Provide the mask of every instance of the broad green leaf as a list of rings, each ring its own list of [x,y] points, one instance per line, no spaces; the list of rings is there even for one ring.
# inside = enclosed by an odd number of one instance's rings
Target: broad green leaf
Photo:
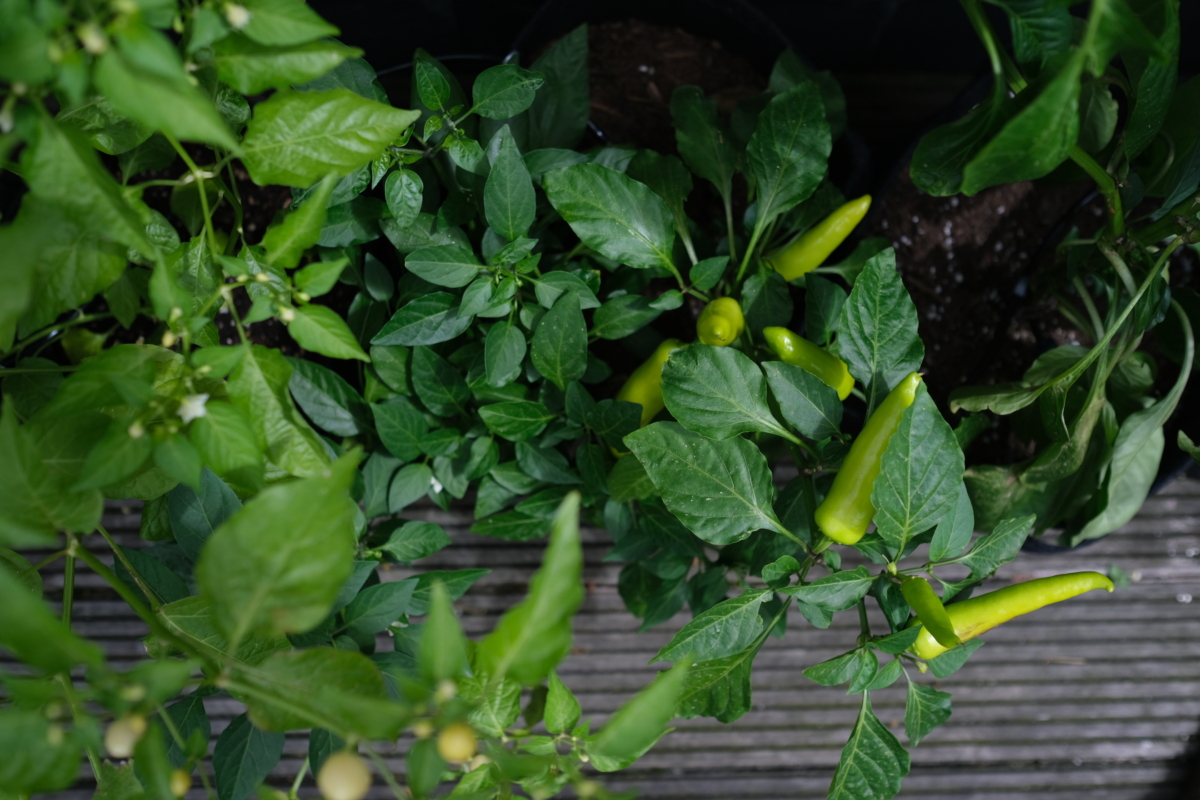
[[[805,278],[805,315],[806,337],[821,346],[826,346],[836,332],[841,309],[847,298],[846,291],[832,281],[815,274],[807,274]]]
[[[915,401],[904,411],[897,429],[889,441],[881,462],[880,472],[874,484],[870,500],[876,509],[875,521],[879,534],[895,554],[902,553],[912,537],[939,524],[955,507],[964,469],[963,456],[953,432],[921,383]]]
[[[747,145],[746,158],[757,188],[757,207],[756,230],[760,230],[776,218],[810,196],[824,177],[832,144],[829,129],[819,91],[814,83],[805,82],[774,96],[759,115],[757,126]]]
[[[387,499],[387,512],[392,513],[397,513],[426,495],[430,491],[433,475],[430,467],[424,464],[409,464],[398,471],[391,483]]]
[[[318,243],[323,247],[336,248],[368,243],[379,238],[382,233],[379,222],[386,212],[385,203],[376,197],[358,196],[344,203],[330,205],[324,225],[320,230]],[[367,272],[374,256],[368,255]],[[367,289],[371,288],[368,282]],[[379,263],[375,258],[374,263]]]
[[[1004,9],[1010,22],[1016,59],[1021,63],[1042,62],[1048,57],[1067,52],[1071,42],[1073,27],[1072,16],[1066,7],[1010,0],[988,0]]]
[[[414,62],[414,79],[417,92],[423,104],[431,110],[438,111],[445,107],[450,100],[451,90],[450,84],[439,68],[430,60],[423,58],[417,58]]]
[[[421,443],[428,431],[428,423],[422,414],[407,398],[400,396],[371,406],[375,427],[383,444],[391,454],[402,461],[408,462],[418,458],[421,454]]]
[[[784,418],[804,436],[818,441],[833,435],[839,431],[843,410],[837,391],[803,368],[780,361],[767,361],[761,365]]]
[[[204,545],[213,532],[241,508],[242,504],[230,487],[209,470],[202,470],[199,491],[181,484],[166,494],[171,531],[182,552],[193,562],[198,559]]]
[[[191,596],[160,607],[157,614],[164,626],[172,633],[183,638],[203,656],[211,660],[232,663],[235,667],[243,664],[251,666],[259,664],[272,653],[291,648],[288,640],[282,636],[269,637],[256,635],[247,636],[238,646],[236,653],[231,652],[229,642],[219,628],[215,610],[210,602],[200,596]]]
[[[581,714],[581,706],[568,687],[560,680],[555,671],[550,671],[548,678],[548,690],[545,707],[545,721],[547,731],[553,734],[569,732],[578,724]]]
[[[641,462],[636,456],[628,455],[617,461],[608,478],[607,485],[613,500],[619,503],[625,503],[631,500],[644,500],[656,495],[657,489]]]
[[[749,431],[759,431],[785,437],[791,434],[774,417],[767,403],[767,384],[758,365],[735,348],[694,344],[671,354],[662,371],[662,391],[667,408],[684,427],[703,436],[715,439],[728,439]]]
[[[234,152],[238,150],[237,140],[204,92],[190,83],[182,62],[162,33],[136,24],[127,29],[127,34],[119,40],[119,47],[110,47],[95,63],[93,79],[97,88],[118,111],[147,129],[169,133],[177,139],[212,144]],[[158,51],[162,48],[173,57],[170,64],[148,64],[144,47]]]
[[[65,734],[61,725],[51,721],[42,710],[6,708],[0,715],[0,746],[6,755],[0,762],[0,783],[8,797],[28,796],[33,793],[50,792],[68,788],[77,778],[81,765],[82,736],[80,731],[72,730]]]
[[[261,185],[276,183],[299,187],[310,186],[331,171],[339,175],[346,175],[371,162],[419,116],[418,112],[395,109],[361,97],[344,88],[318,92],[281,91],[256,106],[243,142],[243,160],[254,180]]]
[[[397,225],[405,228],[415,222],[420,212],[423,200],[423,182],[419,175],[413,171],[401,168],[390,173],[386,179],[384,192],[387,205]]]
[[[0,516],[0,544],[15,547],[44,546],[61,531],[89,534],[100,520],[103,509],[103,497],[97,489],[73,493],[70,488],[77,480],[87,451],[97,439],[106,418],[90,415],[19,426],[12,402],[5,402],[0,408],[0,458],[6,467],[0,471],[0,504],[5,510]],[[90,431],[80,425],[95,427]]]
[[[556,415],[548,410],[543,404],[530,401],[511,401],[482,406],[479,410],[480,416],[489,431],[511,441],[523,441],[540,433],[551,420],[555,419]]]
[[[420,248],[407,255],[405,259],[405,267],[412,273],[425,280],[437,285],[455,288],[465,286],[473,281],[482,269],[472,250],[457,244]]]
[[[370,635],[384,631],[389,626],[397,622],[408,609],[416,584],[415,578],[402,581],[393,581],[376,584],[360,591],[343,611],[343,628]]]
[[[302,0],[246,0],[243,4],[250,13],[249,21],[242,30],[250,38],[264,45],[284,46],[302,43],[325,37],[337,36],[339,32],[337,28],[325,21]]]
[[[288,389],[292,368],[279,352],[259,345],[253,345],[235,368],[228,382],[228,392],[235,406],[246,415],[269,461],[293,475],[307,477],[324,474],[330,460],[322,441],[295,408]]]
[[[38,595],[34,596],[20,579],[7,569],[0,569],[0,646],[17,656],[22,662],[49,674],[65,671],[79,664],[98,666],[103,662],[103,654],[96,645],[83,639],[74,633],[55,616]]]
[[[939,678],[946,678],[961,668],[975,651],[984,645],[984,640],[977,638],[968,641],[943,653],[927,662],[932,673]]]
[[[206,466],[228,482],[252,490],[257,490],[263,475],[263,454],[256,432],[241,410],[229,403],[210,400],[205,407],[206,415],[193,421],[189,431],[189,438],[195,446]]]
[[[248,96],[270,89],[283,89],[320,77],[346,59],[361,56],[363,52],[330,40],[309,42],[285,46],[264,46],[241,34],[234,33],[213,44],[213,62],[220,80]]]
[[[924,356],[924,347],[918,335],[917,311],[896,269],[894,251],[887,249],[869,260],[842,309],[839,320],[838,352],[853,376],[867,388],[868,408],[875,409],[884,397],[903,377],[919,368]]]
[[[104,435],[92,448],[82,466],[79,479],[70,489],[74,492],[81,492],[90,489],[101,488],[122,482],[138,473],[146,464],[152,453],[154,445],[153,438],[142,433],[136,436],[131,432],[128,419],[115,419],[108,427]]]
[[[774,326],[785,327],[789,325],[794,315],[794,306],[788,284],[780,273],[765,268],[747,278],[743,285],[742,296],[742,305],[747,329],[753,334],[759,335],[763,328]]]
[[[571,619],[583,600],[582,557],[578,522],[580,495],[572,492],[563,502],[555,518],[541,567],[531,580],[527,597],[502,617],[494,630],[476,648],[476,662],[484,672],[494,679],[507,676],[527,685],[538,683],[569,654],[571,643]]]
[[[519,468],[529,477],[539,481],[557,484],[578,484],[581,478],[571,470],[565,457],[557,450],[551,447],[539,447],[526,441],[517,442],[515,450]]]
[[[400,562],[411,562],[431,555],[450,545],[451,541],[442,526],[429,522],[413,520],[406,522],[390,534],[388,540],[378,548]]]
[[[753,661],[766,637],[761,637],[758,641],[741,652],[722,658],[694,664],[688,674],[681,693],[678,715],[684,718],[692,718],[696,716],[710,716],[726,724],[743,716],[751,707],[752,688],[750,679]]]
[[[658,677],[655,681],[628,701],[611,716],[602,730],[593,737],[587,746],[593,765],[602,772],[610,772],[627,767],[639,758],[667,732],[666,727],[675,715],[690,667],[690,661],[682,661]]]
[[[1131,9],[1148,23],[1155,19],[1159,24],[1153,28],[1163,52],[1158,56],[1141,48],[1131,48],[1122,52],[1121,57],[1133,89],[1132,108],[1124,131],[1124,147],[1126,158],[1132,160],[1151,144],[1167,116],[1178,78],[1178,65],[1180,46],[1180,22],[1176,4],[1152,0],[1132,3]]]
[[[194,693],[165,707],[165,716],[170,718],[173,726],[185,744],[194,736],[201,741],[208,742],[211,737],[211,724],[205,709],[202,696]],[[168,761],[174,769],[182,768],[188,758],[185,748],[164,726],[162,733]]]
[[[157,547],[141,549],[121,548],[121,552],[151,591],[153,599],[140,591],[140,587],[120,560],[115,561],[113,568],[115,574],[131,588],[143,595],[150,605],[173,602],[189,597],[191,593],[185,578],[155,556],[164,548],[175,548],[171,544],[165,543]]]
[[[155,248],[146,236],[142,220],[121,193],[118,185],[101,164],[95,152],[77,131],[56,125],[50,118],[41,118],[36,135],[20,155],[21,171],[32,196],[61,208],[65,214],[95,231],[144,253],[155,253]]]
[[[500,120],[515,116],[526,110],[534,102],[535,92],[544,84],[544,76],[540,73],[523,69],[514,64],[502,64],[487,69],[476,78],[472,91],[474,104],[471,110],[481,116],[491,119]]]
[[[875,576],[870,573],[866,566],[860,566],[855,569],[837,572],[808,584],[784,588],[779,592],[792,596],[799,602],[822,607],[830,611],[838,611],[850,608],[863,598],[870,589]]]
[[[873,646],[886,653],[893,655],[898,655],[904,652],[916,641],[920,632],[919,625],[908,628],[902,628],[895,633],[886,636],[873,642]],[[905,609],[904,618],[908,618],[908,613]]]
[[[472,316],[460,314],[457,299],[451,294],[444,292],[435,292],[414,299],[398,310],[370,342],[375,345],[404,345],[411,346],[435,344],[455,338],[469,326]]]
[[[847,743],[844,747],[829,790],[828,800],[859,800],[870,797],[890,798],[899,792],[902,779],[909,772],[911,764],[909,754],[890,731],[873,713],[868,693],[864,692],[861,710]]]
[[[465,569],[467,570],[447,571],[429,570],[418,576],[416,589],[410,602],[408,614],[421,615],[428,613],[432,595],[432,586],[436,583],[440,583],[445,587],[451,601],[459,600],[475,582],[491,571],[487,569]]]
[[[975,517],[971,502],[964,483],[960,483],[956,490],[956,498],[953,506],[949,507],[946,514],[938,525],[929,546],[929,561],[937,561],[957,555],[969,545],[974,528]]]
[[[302,256],[307,249],[317,244],[320,238],[321,230],[325,223],[327,206],[337,178],[331,174],[320,181],[299,208],[288,213],[280,223],[272,225],[264,234],[262,244],[267,253],[267,262],[285,269],[291,269],[298,265]]]
[[[641,150],[630,163],[626,173],[630,177],[648,186],[665,201],[672,214],[677,232],[683,237],[689,236],[688,227],[688,219],[684,208],[685,202],[693,188],[692,175],[681,161],[673,155],[661,155],[652,150]]]
[[[213,754],[213,768],[218,796],[224,800],[248,800],[268,776],[282,755],[285,739],[284,734],[263,731],[252,725],[247,714],[241,714],[234,718],[218,739]]]
[[[334,358],[345,359],[354,359],[369,362],[370,358],[364,351],[347,324],[335,311],[325,306],[310,304],[297,307],[294,311],[294,317],[287,325],[289,334],[304,349]]]
[[[485,185],[483,196],[486,219],[491,228],[510,241],[516,240],[527,233],[535,218],[536,198],[531,178],[508,126],[504,125],[496,135],[499,142]]]
[[[1119,107],[1107,85],[1096,81],[1084,81],[1079,102],[1080,128],[1077,143],[1080,148],[1090,153],[1096,153],[1108,145],[1112,138],[1117,126]]]
[[[688,656],[695,660],[708,661],[736,654],[745,649],[758,638],[763,629],[763,621],[759,614],[759,607],[773,595],[770,590],[753,590],[718,604],[698,615],[675,635],[670,642],[659,650],[649,663],[660,661],[678,661]]]
[[[722,197],[728,202],[732,189],[732,178],[736,170],[736,153],[732,144],[732,138],[718,120],[715,101],[709,99],[698,86],[680,86],[673,92],[671,100],[671,112],[676,131],[676,138],[680,154],[691,170],[714,185]]]
[[[948,720],[951,715],[951,695],[928,686],[918,684],[910,680],[908,684],[908,690],[905,711],[905,732],[912,746],[915,746],[933,730]]]
[[[139,165],[146,157],[154,145],[141,152],[142,146],[147,144],[153,132],[117,111],[105,97],[97,95],[63,109],[54,118],[59,124],[72,127],[83,133],[97,150],[109,155],[118,155],[122,157],[119,161],[123,175],[127,177],[137,174],[128,168],[140,169]],[[156,141],[165,145],[171,156],[171,162],[176,157],[175,152],[162,136],[158,135]],[[169,163],[160,165],[166,167]]]
[[[419,665],[422,676],[431,682],[459,677],[466,670],[468,662],[466,641],[446,588],[440,581],[434,581],[430,587],[430,598],[425,621],[421,633],[419,652]]]
[[[1013,109],[1007,103],[1007,90],[1002,81],[996,80],[992,94],[961,118],[934,129],[922,138],[913,154],[910,171],[914,184],[924,192],[937,196],[949,196],[959,193],[963,187],[964,170],[983,144],[996,134],[1011,116]]]
[[[742,438],[714,441],[691,432],[676,423],[655,423],[627,436],[625,442],[645,468],[669,510],[700,538],[712,544],[728,544],[743,539],[757,529],[779,530],[781,526],[771,508],[773,488],[765,457],[754,444]]]
[[[485,339],[484,360],[488,385],[500,389],[519,377],[526,352],[526,338],[518,326],[507,321],[499,321],[492,326]]]
[[[625,338],[653,321],[662,313],[661,309],[652,308],[650,299],[640,295],[622,295],[606,302],[595,311],[591,334],[599,338],[614,340]]]
[[[516,722],[521,712],[522,687],[519,682],[509,679],[504,679],[491,686],[485,678],[462,678],[458,682],[460,693],[464,698],[477,704],[468,717],[468,721],[476,731],[498,738],[506,736],[506,730]]]
[[[545,83],[537,92],[530,107],[525,113],[528,124],[527,138],[529,149],[534,151],[544,148],[575,148],[583,134],[590,114],[588,70],[587,26],[582,24],[555,42],[532,63],[531,70],[545,75]]]
[[[276,653],[243,679],[254,682],[258,690],[248,700],[248,716],[254,725],[266,731],[283,731],[321,727],[348,738],[393,739],[408,720],[410,714],[405,707],[387,698],[383,677],[372,661],[360,653],[321,648]]]
[[[457,416],[466,414],[471,395],[467,384],[461,373],[451,364],[428,347],[421,346],[413,349],[412,364],[412,380],[415,392],[424,406],[438,416]]]
[[[581,164],[547,173],[543,178],[543,184],[550,202],[585,245],[616,261],[637,268],[659,267],[674,270],[672,255],[675,233],[671,212],[662,199],[646,186],[615,170],[596,164]]]
[[[977,539],[973,547],[960,561],[971,570],[971,577],[979,580],[990,575],[1000,566],[1014,558],[1029,535],[1036,518],[1029,516],[1023,518],[1007,519],[998,524],[992,532]]]
[[[578,295],[569,293],[560,298],[551,310],[542,317],[534,333],[530,347],[531,361],[540,373],[561,389],[565,390],[567,383],[582,378],[587,369],[587,327],[580,308]]]
[[[355,538],[354,519],[356,510],[347,493],[355,473],[355,456],[345,456],[326,470],[325,477],[314,477],[266,488],[212,534],[201,555],[196,572],[202,595],[213,603],[219,622],[233,642],[240,642],[249,632],[303,632],[322,622],[350,571]]]
[[[373,426],[370,409],[359,393],[335,372],[312,361],[288,358],[293,370],[289,383],[289,390],[302,411],[321,429],[340,436],[353,436],[371,430]]]
[[[619,451],[625,451],[623,438],[640,427],[642,413],[641,404],[605,399],[594,405],[587,413],[586,424],[611,447]]]

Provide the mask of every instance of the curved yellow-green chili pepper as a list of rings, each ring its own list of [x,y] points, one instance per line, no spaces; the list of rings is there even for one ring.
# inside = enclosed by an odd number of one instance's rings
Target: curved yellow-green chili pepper
[[[696,323],[697,337],[701,343],[718,346],[727,346],[737,339],[743,331],[745,326],[744,317],[739,303],[731,297],[722,297],[709,302],[701,313]]]
[[[617,394],[616,400],[637,403],[642,406],[641,427],[647,425],[665,406],[661,386],[662,369],[672,351],[687,346],[680,341],[672,338],[663,341],[651,356],[633,372]]]
[[[847,365],[840,359],[788,329],[781,327],[765,327],[762,332],[770,349],[784,362],[800,367],[818,378],[827,385],[836,390],[840,400],[846,400],[854,386],[854,378],[850,375]]]
[[[1051,604],[1072,598],[1088,591],[1101,588],[1111,593],[1115,587],[1109,578],[1099,572],[1077,572],[1026,581],[946,606],[946,610],[958,639],[963,642],[972,639],[1003,623]],[[949,649],[923,628],[910,651],[924,659],[934,658]],[[919,625],[919,621],[915,619],[910,625]]]
[[[871,204],[871,195],[865,195],[857,199],[847,202],[782,250],[767,259],[771,266],[787,280],[792,281],[820,266],[825,260],[849,235],[865,216]]]
[[[861,433],[854,441],[841,466],[825,499],[815,511],[814,516],[819,527],[830,539],[842,544],[852,545],[863,537],[876,512],[871,500],[873,485],[880,472],[881,460],[889,442],[898,427],[904,410],[913,403],[921,378],[920,373],[914,372],[905,377],[887,396],[867,421]]]

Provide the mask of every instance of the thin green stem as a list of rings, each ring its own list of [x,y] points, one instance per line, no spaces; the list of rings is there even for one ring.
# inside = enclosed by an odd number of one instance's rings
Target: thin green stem
[[[114,555],[131,575],[149,602],[152,611],[156,612],[161,605],[155,593],[142,577],[103,526],[97,524],[97,530],[108,544]]]
[[[1113,235],[1117,237],[1124,235],[1126,227],[1121,197],[1119,189],[1111,175],[1089,154],[1076,145],[1072,145],[1068,156],[1091,177],[1096,184],[1098,190],[1105,199],[1106,204],[1111,220]]]
[[[35,571],[39,571],[46,566],[61,557],[67,554],[68,551],[64,549],[46,557],[31,568]]]
[[[69,672],[63,672],[56,676],[62,688],[75,723],[79,724],[86,716],[73,685]],[[94,745],[89,742],[85,746],[88,761],[94,776],[98,782],[101,772],[102,763],[100,755]]]
[[[733,216],[733,212],[731,192],[731,187],[729,191],[723,193],[723,199],[727,230],[729,252],[731,261],[737,263],[736,240]]]
[[[977,0],[962,0],[962,5],[971,23],[987,52],[993,75],[998,85],[1004,80],[1004,67],[999,47],[995,41],[995,37],[988,20]]]
[[[66,559],[64,573],[64,581],[62,605],[62,620],[65,625],[70,626],[72,615],[75,577],[76,570],[75,557],[69,554]]]
[[[20,368],[0,369],[0,377],[9,377],[22,374],[55,373],[69,372],[78,369],[80,365],[57,365],[53,367],[38,367]]]
[[[149,610],[136,593],[115,575],[112,570],[87,549],[80,546],[75,548],[75,554],[112,587],[130,607],[150,628],[155,635],[173,642],[194,657],[199,657],[188,644],[163,626],[154,613]]]
[[[196,183],[204,219],[204,225],[211,252],[215,255],[220,254],[211,218],[211,213],[205,188],[204,181],[211,174],[201,171],[183,147],[171,134],[164,131],[163,134],[182,159],[189,169]]]
[[[1098,339],[1104,335],[1104,328],[1102,320],[1091,296],[1087,289],[1086,285],[1080,277],[1077,276],[1073,278],[1073,284],[1080,296],[1093,325],[1095,338]]]
[[[21,350],[29,344],[52,333],[97,320],[111,318],[112,314],[107,312],[92,314],[85,314],[63,322],[47,326],[20,340],[7,351],[0,355],[0,360],[5,359]],[[11,371],[5,374],[13,374]]]
[[[740,284],[743,278],[744,274],[763,231],[763,226],[757,222],[739,268],[735,280],[735,284]]]
[[[860,599],[857,604],[861,632],[864,637],[870,637],[870,628],[866,608],[865,601]]]
[[[1120,278],[1126,290],[1132,296],[1137,292],[1137,284],[1124,260],[1110,244],[1102,239],[1096,242],[1097,247],[1113,267]]]
[[[292,785],[288,797],[295,798],[310,767],[310,759],[307,755]]]
[[[364,743],[363,747],[381,775],[398,800],[406,800],[409,795],[399,784],[384,761],[370,745]]]

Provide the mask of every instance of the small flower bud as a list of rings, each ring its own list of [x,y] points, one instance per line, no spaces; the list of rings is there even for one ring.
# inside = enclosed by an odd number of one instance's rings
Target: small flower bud
[[[182,769],[176,769],[172,771],[170,778],[170,792],[176,797],[183,797],[191,786],[192,781],[189,773]]]
[[[162,347],[169,349],[173,347],[178,340],[178,336],[172,331],[168,330],[163,335],[161,341]]]
[[[136,744],[146,730],[147,724],[143,716],[134,714],[123,717],[110,724],[106,731],[104,741],[106,750],[111,757],[119,759],[125,759],[131,757]]]
[[[140,421],[136,421],[130,425],[127,432],[130,438],[137,439],[141,438],[146,433],[143,425]]]
[[[285,323],[289,323],[295,319],[296,314],[294,309],[288,306],[284,306],[280,308],[278,316]]]
[[[107,37],[99,27],[91,23],[87,23],[76,29],[76,34],[84,48],[92,55],[101,55],[108,49],[109,43]]]
[[[228,24],[236,30],[240,30],[246,26],[251,18],[251,13],[245,6],[235,3],[227,3],[224,8],[225,16]]]
[[[370,788],[371,780],[370,770],[363,759],[355,753],[343,751],[329,756],[322,766],[317,778],[318,787],[326,800],[361,800]]]
[[[264,272],[260,272],[255,274],[254,278],[257,282],[262,283],[268,283],[270,280],[270,275]]]

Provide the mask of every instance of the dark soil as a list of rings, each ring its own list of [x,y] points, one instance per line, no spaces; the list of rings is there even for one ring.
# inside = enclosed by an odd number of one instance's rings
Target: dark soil
[[[721,113],[730,114],[741,100],[759,94],[765,89],[766,81],[747,60],[722,47],[720,42],[702,39],[681,29],[655,25],[637,19],[589,25],[588,36],[592,121],[612,144],[635,144],[662,152],[676,152],[675,136],[670,113],[670,101],[675,88],[694,84],[716,100]]]

